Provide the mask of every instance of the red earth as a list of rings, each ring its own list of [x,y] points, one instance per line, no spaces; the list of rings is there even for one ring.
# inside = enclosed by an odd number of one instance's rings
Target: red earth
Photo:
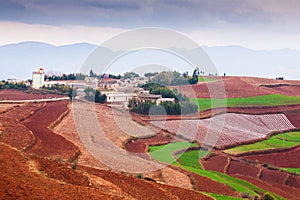
[[[271,184],[274,184],[285,185],[286,182],[289,175],[287,173],[283,173],[277,170],[272,170],[264,168],[261,173],[260,179]]]
[[[198,84],[194,85],[185,85],[173,87],[170,88],[177,88],[179,92],[185,95],[190,98],[235,98],[244,97],[259,96],[271,94],[271,92],[262,88],[254,86],[242,80],[238,77],[224,77],[217,81],[203,83],[199,82]]]
[[[55,134],[48,127],[63,113],[68,109],[68,102],[62,101],[60,102],[47,103],[44,107],[40,106],[37,108],[23,107],[24,112],[21,111],[14,113],[7,112],[7,117],[0,115],[1,124],[0,129],[1,134],[0,137],[0,188],[0,199],[14,199],[26,197],[40,199],[48,199],[49,196],[61,199],[71,198],[80,199],[129,199],[133,198],[140,199],[159,199],[163,198],[168,199],[213,199],[191,190],[187,190],[153,182],[146,181],[127,175],[105,170],[96,169],[92,167],[80,166],[75,166],[76,170],[72,169],[73,163],[67,162],[76,159],[79,151],[78,147],[61,136]],[[296,199],[295,197],[300,196],[299,192],[294,187],[299,187],[299,177],[278,171],[264,168],[260,177],[266,182],[243,175],[243,170],[250,168],[243,163],[233,161],[227,166],[227,157],[216,157],[204,162],[208,168],[218,164],[219,171],[226,171],[251,182],[255,182],[260,187],[272,191],[289,199]],[[254,84],[237,77],[225,77],[224,79],[226,91],[233,97],[257,95],[263,95],[266,93],[273,93],[268,88],[258,87]],[[189,174],[196,190],[235,196],[237,195],[233,190],[221,184],[205,179],[194,174]],[[126,146],[130,151],[137,152],[145,152],[148,145],[156,145],[170,142],[173,137],[164,132],[152,138],[144,139],[139,139],[129,142]],[[17,134],[13,132],[14,127],[19,132],[24,133],[24,137],[30,136],[26,141],[30,141],[16,147],[19,149],[33,145],[33,147],[23,153],[3,143],[9,142],[1,139],[4,138],[11,138]],[[291,155],[286,155],[282,157],[285,162],[290,162],[292,157],[297,158],[299,152],[295,150]],[[10,137],[5,137],[3,129],[5,122],[11,128],[6,130]],[[297,123],[297,117],[293,114],[291,117],[295,120],[291,123]],[[277,155],[269,155],[275,160],[279,160]],[[283,92],[292,91],[287,88],[281,88]],[[254,169],[250,176],[254,176],[256,172]],[[16,119],[24,120],[23,125]],[[217,83],[211,83],[212,87],[216,87]],[[17,140],[13,139],[10,143],[12,145]],[[31,143],[35,139],[37,143]],[[294,163],[298,160],[294,158]],[[220,92],[217,88],[217,93]]]
[[[248,163],[243,162],[239,161],[231,161],[229,166],[227,170],[227,174],[231,175],[232,174],[236,174],[248,176],[256,178],[260,170],[259,168],[255,166]]]
[[[30,117],[34,112],[35,112],[43,107],[43,104],[29,104],[27,105],[17,106],[1,114],[0,117],[1,130],[0,141],[10,145],[21,150],[24,150],[29,148],[35,144],[35,138],[30,130],[25,126],[18,122]]]
[[[52,98],[56,98],[63,97],[62,95],[54,94],[40,94],[26,93],[21,91],[15,90],[0,90],[0,100],[26,100],[41,99]]]
[[[228,165],[228,158],[226,156],[220,155],[209,155],[208,157],[201,159],[201,163],[204,168],[204,169],[209,170],[218,171],[223,173],[226,165]]]
[[[261,163],[267,163],[273,165],[277,167],[288,168],[300,168],[300,163],[298,158],[300,157],[300,147],[297,147],[297,148],[283,152],[270,153],[258,154],[243,156],[245,159],[253,161],[258,161]]]
[[[267,183],[263,181],[252,177],[239,175],[234,175],[234,177],[242,179],[251,183],[263,189],[277,194],[287,199],[299,200],[300,198],[300,190],[292,187],[281,185],[279,185]]]
[[[68,109],[68,101],[61,101],[44,104],[28,104],[14,109],[2,114],[2,118],[15,123],[10,125],[15,129],[18,125],[27,126],[32,132],[36,141],[31,148],[22,153],[6,144],[0,142],[0,185],[1,189],[0,194],[0,199],[18,199],[22,198],[29,199],[47,199],[51,198],[64,199],[70,198],[75,199],[131,199],[135,198],[140,199],[213,199],[209,197],[192,190],[188,190],[157,183],[144,181],[134,177],[105,170],[100,170],[89,167],[77,166],[67,161],[76,158],[78,149],[76,146],[61,136],[54,134],[48,127],[63,113]],[[24,119],[23,125],[17,119]],[[2,129],[4,123],[1,122]],[[26,133],[22,130],[22,134]]]
[[[203,195],[197,192],[174,187],[162,184],[156,184],[152,182],[148,182],[142,181],[136,178],[126,175],[124,175],[113,172],[87,167],[80,166],[78,170],[83,170],[89,173],[99,177],[103,179],[112,183],[120,188],[125,192],[131,196],[137,199],[177,199],[175,198],[182,199],[213,199]]]
[[[284,86],[268,87],[263,87],[264,89],[269,91],[275,94],[281,94],[289,96],[300,96],[300,84],[296,86],[290,85],[292,86]]]
[[[292,113],[290,112],[285,114],[292,124],[296,127],[300,128],[300,110],[297,110]]]
[[[299,188],[300,188],[300,176],[294,175],[290,175],[287,181],[286,182],[287,185],[292,187]]]
[[[231,196],[236,197],[234,196],[239,196],[239,194],[228,186],[222,184],[218,182],[212,181],[211,179],[191,173],[188,173],[189,176],[193,183],[194,187],[195,190],[202,191],[209,193],[226,195],[227,196]]]
[[[190,98],[237,98],[257,96],[261,96],[271,94],[281,94],[291,96],[300,96],[300,81],[285,81],[268,79],[264,79],[245,77],[218,77],[217,81],[211,82],[200,82],[195,85],[191,85],[173,86],[169,88],[177,88],[179,92],[185,95]],[[259,80],[258,83],[254,81]]]
[[[25,120],[23,124],[30,129],[33,133],[36,139],[36,144],[28,152],[41,156],[45,157],[58,158],[65,160],[70,160],[74,159],[79,151],[78,147],[72,143],[68,141],[63,137],[54,133],[48,128],[62,113],[67,111],[68,107],[68,101],[61,101],[57,102],[53,102],[47,103],[45,107],[36,112],[33,116]]]

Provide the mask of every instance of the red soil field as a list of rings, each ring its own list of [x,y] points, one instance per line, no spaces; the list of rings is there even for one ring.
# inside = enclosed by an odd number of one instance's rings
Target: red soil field
[[[132,197],[139,199],[204,199],[213,199],[197,192],[161,184],[147,182],[133,177],[104,170],[78,166],[76,170],[72,169],[72,164],[67,164],[62,160],[69,157],[78,149],[74,145],[66,140],[61,136],[55,134],[47,128],[51,124],[67,109],[68,102],[62,101],[60,102],[47,103],[45,107],[36,111],[34,114],[24,121],[24,124],[32,130],[37,139],[37,144],[31,149],[21,155],[19,152],[4,144],[0,143],[0,185],[1,189],[0,194],[0,199],[17,199],[21,198],[48,199],[49,195],[52,198],[65,199],[69,198],[76,199],[133,199]],[[56,158],[57,161],[46,158],[42,158],[41,156]],[[22,115],[14,115],[17,117],[24,118]],[[88,173],[95,170],[97,174]],[[7,115],[15,116],[8,112]],[[30,104],[27,109],[30,110]],[[28,114],[32,112],[23,112]],[[24,111],[27,107],[23,107]],[[54,157],[58,155],[62,157]]]
[[[268,87],[261,87],[264,88],[266,90],[267,90],[275,94],[281,94],[289,96],[300,96],[300,84],[297,86],[284,86]]]
[[[259,78],[245,77],[218,77],[217,81],[204,83],[200,82],[195,85],[190,85],[174,86],[169,88],[177,88],[179,92],[180,92],[190,98],[239,98],[246,97],[259,96],[271,94],[281,94],[291,96],[300,96],[300,81],[289,81]],[[223,93],[225,88],[225,95]],[[266,85],[271,87],[265,87]]]
[[[222,79],[214,82],[200,83],[199,83],[195,85],[187,85],[172,87],[170,88],[177,88],[179,92],[185,95],[190,98],[237,98],[244,97],[259,96],[271,94],[271,92],[262,88],[254,86],[242,80],[238,77],[223,77]],[[225,88],[225,94],[223,93]]]
[[[288,175],[287,173],[283,173],[277,170],[273,170],[264,168],[262,170],[260,179],[271,184],[276,184],[285,185],[286,181],[288,177]]]
[[[228,168],[227,172],[229,175],[236,174],[248,176],[256,178],[259,172],[259,168],[252,165],[251,164],[239,161],[231,161]]]
[[[206,177],[198,176],[200,175],[190,173],[189,175],[194,185],[194,189],[199,191],[208,192],[206,193],[221,194],[226,196],[230,196],[237,197],[239,194],[228,186],[222,184],[218,182],[216,182]]]
[[[3,100],[26,100],[41,99],[52,98],[56,98],[63,97],[63,96],[56,94],[34,94],[26,93],[21,91],[15,90],[0,90],[0,99]]]
[[[201,163],[203,167],[207,170],[209,170],[218,171],[223,173],[224,171],[224,169],[228,162],[228,160],[226,156],[219,155],[215,155],[213,156],[209,156],[206,158],[201,159]]]
[[[257,87],[261,86],[268,85],[276,86],[284,84],[287,85],[299,85],[300,81],[298,80],[279,80],[266,78],[254,77],[238,77],[242,80],[248,83]]]
[[[86,167],[81,167],[80,165],[79,170],[83,170],[89,173],[99,177],[103,179],[112,183],[120,188],[125,192],[131,196],[137,199],[177,199],[175,198],[182,199],[213,199],[203,195],[197,192],[191,190],[187,190],[166,185],[162,184],[156,184],[152,182],[147,182],[139,180],[139,179],[109,171],[99,170],[94,168]]]
[[[171,135],[163,133],[159,133],[154,136],[149,138],[133,140],[128,142],[126,145],[126,150],[130,152],[139,153],[143,153],[147,151],[147,147],[150,145],[160,145],[170,143],[173,139],[173,137]]]
[[[4,112],[6,112],[11,109],[17,106],[19,106],[19,104],[2,104],[4,103],[0,104],[0,114]]]
[[[258,179],[252,177],[239,175],[234,175],[234,177],[242,179],[247,181],[263,189],[277,194],[287,199],[299,200],[300,198],[300,190],[298,189],[287,186],[281,185],[274,185],[270,184]]]
[[[30,147],[30,146],[34,145],[35,141],[35,139],[33,135],[28,128],[25,127],[18,123],[14,122],[10,120],[6,120],[6,119],[0,116],[0,124],[1,122],[0,131],[0,142],[6,143],[7,144],[20,150],[24,150]]]
[[[98,199],[125,199],[120,196],[110,195],[107,191],[105,195],[105,193],[98,189],[90,187],[76,186],[52,179],[45,177],[45,175],[39,174],[37,170],[33,169],[28,160],[28,158],[23,157],[17,150],[13,149],[7,145],[0,143],[0,170],[0,199],[47,199],[51,198],[56,199]],[[51,164],[47,167],[51,168]],[[73,170],[70,168],[69,172]],[[67,176],[67,173],[64,175]]]
[[[253,161],[258,161],[261,163],[267,163],[273,165],[277,167],[290,168],[300,168],[300,163],[298,158],[300,157],[300,147],[297,147],[297,148],[283,152],[272,153],[258,154],[250,155],[242,157],[244,158]]]
[[[48,128],[61,114],[67,110],[68,101],[61,101],[55,102],[47,103],[45,107],[38,111],[30,118],[24,121],[24,125],[30,129],[33,133],[37,140],[35,146],[29,150],[29,152],[41,156],[55,158],[60,158],[66,160],[73,159],[79,151],[77,147],[72,143],[67,140],[61,136],[54,133]]]
[[[287,113],[285,114],[292,124],[296,127],[300,128],[300,110],[297,110],[299,111],[295,111],[294,113]]]
[[[21,150],[24,150],[34,145],[35,141],[35,137],[33,135],[27,127],[18,122],[26,118],[30,117],[30,115],[40,109],[43,105],[44,104],[27,104],[29,105],[18,106],[13,108],[6,112],[1,114],[0,116],[1,132],[0,137],[0,141],[10,145]]]
[[[290,175],[286,183],[287,185],[292,187],[299,188],[300,188],[300,176],[294,175]]]

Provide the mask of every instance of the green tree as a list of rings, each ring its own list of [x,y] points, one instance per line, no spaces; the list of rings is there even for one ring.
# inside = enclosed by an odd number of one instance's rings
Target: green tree
[[[128,72],[124,73],[124,74],[123,78],[127,79],[136,78],[134,77],[139,77],[139,75],[137,73],[133,72]]]
[[[69,97],[71,101],[75,98],[77,94],[77,90],[70,87],[68,90],[68,97]]]

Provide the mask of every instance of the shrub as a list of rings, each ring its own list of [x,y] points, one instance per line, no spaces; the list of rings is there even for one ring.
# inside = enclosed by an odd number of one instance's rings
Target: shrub
[[[267,192],[265,194],[264,192],[263,199],[264,200],[273,200],[276,198],[274,196]]]
[[[137,174],[137,176],[136,177],[140,179],[144,178],[143,177],[143,175],[141,174]]]
[[[72,169],[75,170],[76,170],[77,166],[77,161],[75,160],[72,166]]]

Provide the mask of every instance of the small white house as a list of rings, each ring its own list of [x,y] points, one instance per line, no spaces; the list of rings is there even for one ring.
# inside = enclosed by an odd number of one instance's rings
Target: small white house
[[[128,108],[129,99],[130,99],[132,95],[131,94],[131,93],[112,92],[101,92],[101,93],[106,95],[107,97],[107,102],[115,105],[121,105],[125,107],[126,108]]]

